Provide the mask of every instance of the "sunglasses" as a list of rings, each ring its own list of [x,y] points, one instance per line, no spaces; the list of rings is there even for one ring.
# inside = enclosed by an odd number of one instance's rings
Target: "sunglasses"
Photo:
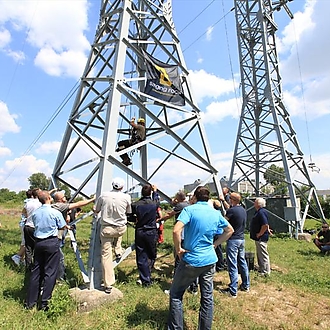
[[[322,228],[325,228],[326,229],[330,227],[326,226],[322,226]]]

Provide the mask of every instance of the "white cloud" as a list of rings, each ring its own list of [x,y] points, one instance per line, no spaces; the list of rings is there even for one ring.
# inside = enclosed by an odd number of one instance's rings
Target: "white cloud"
[[[45,155],[48,154],[55,154],[59,151],[61,143],[60,141],[47,141],[43,143],[36,149],[36,153]]]
[[[204,70],[200,70],[198,71],[190,71],[189,77],[191,81],[192,87],[192,91],[198,103],[203,101],[203,99],[207,98],[211,98],[215,99],[223,95],[228,94],[234,91],[234,85],[232,81],[223,79],[213,74],[208,73]]]
[[[8,25],[15,31],[27,34],[26,42],[37,50],[37,56],[34,63],[50,75],[61,76],[63,75],[78,78],[83,70],[86,63],[86,59],[85,52],[89,50],[90,44],[83,33],[88,29],[87,18],[88,0],[74,1],[66,0],[64,9],[64,1],[4,1],[0,2],[0,28],[4,29],[4,24]],[[16,54],[16,58],[20,53],[21,49],[17,50],[13,48],[21,48],[21,44],[15,44],[15,40],[6,31],[2,37],[3,42],[3,46],[12,48],[5,50],[9,56]],[[19,58],[23,58],[20,54]]]
[[[0,146],[0,157],[9,156],[12,154],[11,150],[9,148]]]
[[[33,174],[36,173],[41,172],[48,176],[51,174],[51,168],[48,162],[43,159],[39,159],[32,155],[28,155],[20,158],[16,158],[12,160],[7,160],[4,164],[2,168],[0,168],[0,185],[4,187],[9,187],[9,189],[17,192],[21,190],[26,190],[29,184],[27,179]],[[11,175],[14,170],[15,175]]]
[[[4,48],[5,47],[9,44],[11,40],[11,36],[8,30],[2,28],[0,31],[0,48]]]
[[[239,118],[239,116],[241,112],[241,101],[233,98],[225,101],[219,102],[213,102],[209,104],[206,108],[206,111],[202,113],[203,123],[208,124],[217,124],[221,121],[226,117],[229,116],[235,118]]]
[[[14,114],[10,114],[7,105],[1,101],[0,102],[0,119],[1,117],[0,124],[0,157],[4,157],[9,156],[13,153],[12,152],[8,147],[6,147],[1,139],[6,133],[17,133],[20,131],[20,127],[16,124],[15,120],[18,116]]]
[[[312,21],[312,16],[314,12],[314,7],[316,3],[316,0],[307,0],[305,4],[303,12],[299,11],[294,13],[294,19],[290,21],[290,23],[283,29],[282,33],[283,37],[282,38],[278,36],[277,43],[277,48],[278,52],[284,52],[293,49],[291,48],[296,46],[296,42],[299,42],[302,36],[310,33],[314,29],[316,24]]]
[[[1,117],[0,126],[0,137],[1,137],[6,133],[10,132],[13,133],[17,133],[20,131],[20,127],[16,124],[15,119],[17,119],[17,115],[13,114],[10,114],[7,105],[1,101],[0,102],[0,119]]]
[[[206,35],[206,39],[207,41],[211,41],[212,39],[212,34],[214,27],[211,26],[207,28]]]
[[[46,73],[52,76],[58,76],[79,77],[83,71],[87,59],[84,54],[80,52],[70,51],[66,51],[58,53],[53,49],[49,48],[42,48],[35,58],[35,65],[43,69]]]
[[[26,58],[24,52],[20,51],[16,51],[8,50],[7,49],[6,54],[10,57],[16,62],[20,64],[24,63],[24,62]]]
[[[328,32],[330,29],[330,21],[325,13],[330,11],[330,2],[326,1],[308,0],[302,12],[295,13],[295,17],[284,30],[283,37],[279,40],[280,50],[284,53],[289,51],[287,58],[282,59],[280,63],[283,81],[286,92],[284,95],[284,101],[289,107],[289,111],[291,115],[304,116],[306,112],[310,119],[316,118],[330,113],[329,85],[330,83],[330,69],[328,57],[330,50],[330,44],[328,41]]]
[[[314,155],[313,157],[313,161],[315,164],[320,170],[319,172],[315,171],[314,172],[310,170],[309,173],[310,173],[310,177],[312,181],[318,190],[323,189],[330,189],[330,170],[329,166],[330,160],[330,154],[328,153],[326,154],[322,154]]]

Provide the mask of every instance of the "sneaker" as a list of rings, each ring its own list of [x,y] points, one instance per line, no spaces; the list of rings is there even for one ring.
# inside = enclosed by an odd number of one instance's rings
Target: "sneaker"
[[[137,285],[142,285],[142,282],[139,278],[136,282]]]
[[[250,290],[250,288],[248,287],[243,287],[242,283],[239,288],[239,290],[245,292],[249,292]]]
[[[236,299],[237,297],[237,295],[233,295],[230,291],[228,287],[227,289],[219,289],[219,292],[229,297],[230,298]]]
[[[110,287],[105,287],[104,292],[107,294],[111,294],[112,289],[111,285]]]
[[[258,271],[258,276],[265,277],[267,277],[271,274],[267,273],[266,273]]]
[[[11,257],[11,258],[18,267],[20,265],[20,261],[21,259],[19,255],[15,254],[15,255]]]
[[[189,288],[188,287],[187,292],[191,294],[196,295],[198,294],[198,289],[193,289]]]

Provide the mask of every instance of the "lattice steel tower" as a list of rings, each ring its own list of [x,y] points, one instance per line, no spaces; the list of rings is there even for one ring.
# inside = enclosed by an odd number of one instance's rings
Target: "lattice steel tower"
[[[169,186],[159,187],[160,195],[166,199],[170,199],[167,192],[172,182],[192,171],[206,182],[213,181],[219,194],[220,186],[216,170],[212,164],[210,151],[199,110],[191,92],[188,73],[173,22],[171,1],[153,0],[122,0],[112,1],[102,0],[101,4],[100,19],[89,56],[71,112],[52,176],[55,186],[59,182],[67,185],[73,190],[73,198],[79,194],[87,196],[96,191],[97,196],[103,191],[111,190],[111,177],[127,175],[127,188],[140,184],[156,182],[163,177],[168,177]],[[130,130],[131,117],[144,118],[146,123],[146,140],[126,150],[132,153],[133,165],[128,167],[122,164],[120,157],[124,151],[116,152],[118,140],[128,139]],[[147,82],[147,63],[155,70],[165,87],[170,87],[185,103],[159,98],[145,90]],[[89,271],[92,288],[100,285],[100,273],[98,257],[98,237],[96,220],[91,243],[89,262]],[[168,80],[166,69],[178,71],[179,85]],[[146,58],[152,59],[148,62]]]
[[[294,221],[298,224],[298,230],[302,230],[304,221],[312,200],[315,200],[315,210],[323,221],[324,216],[317,197],[315,187],[311,181],[303,157],[303,153],[300,148],[297,137],[290,120],[290,116],[283,102],[281,79],[279,71],[279,64],[275,41],[275,35],[277,27],[273,19],[273,12],[284,8],[291,18],[293,17],[287,5],[287,0],[274,1],[266,0],[235,0],[235,9],[240,65],[243,103],[235,146],[233,160],[229,180],[229,186],[236,187],[239,182],[248,181],[253,188],[255,196],[265,196],[265,184],[261,182],[262,177],[270,165],[274,164],[284,169],[284,174],[280,180],[287,188],[290,201],[295,213]],[[297,203],[297,195],[306,202],[306,207],[301,216]],[[269,198],[279,193],[274,191]]]

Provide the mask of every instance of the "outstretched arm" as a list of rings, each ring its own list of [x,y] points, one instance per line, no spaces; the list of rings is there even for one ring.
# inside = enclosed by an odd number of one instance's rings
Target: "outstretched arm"
[[[82,207],[89,204],[90,203],[94,202],[95,200],[95,196],[91,198],[91,199],[79,201],[78,202],[70,203],[69,208],[69,210],[79,207]]]

